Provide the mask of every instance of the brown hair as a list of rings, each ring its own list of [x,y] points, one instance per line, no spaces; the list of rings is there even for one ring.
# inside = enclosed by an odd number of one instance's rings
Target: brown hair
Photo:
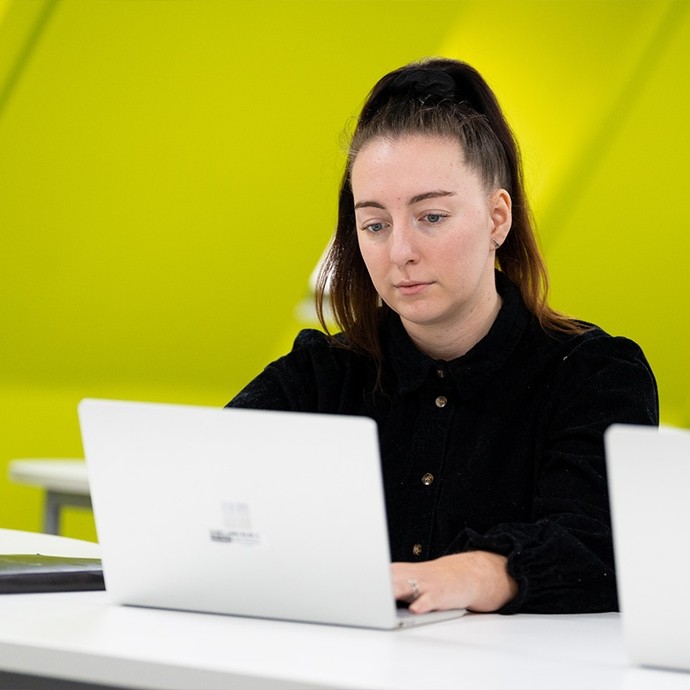
[[[434,58],[404,66],[384,76],[375,86],[367,98],[353,134],[339,196],[338,219],[335,234],[317,281],[316,304],[320,322],[328,333],[324,305],[327,292],[336,324],[345,333],[350,346],[370,354],[380,367],[382,356],[378,335],[380,317],[389,308],[381,303],[369,276],[357,244],[354,202],[350,180],[352,165],[361,148],[375,138],[395,138],[412,134],[424,134],[451,137],[459,141],[464,153],[465,163],[481,175],[488,189],[506,189],[512,200],[512,228],[503,244],[496,250],[496,265],[519,288],[526,306],[537,318],[545,330],[580,332],[583,326],[550,308],[547,302],[548,278],[545,264],[538,248],[533,221],[525,193],[519,147],[493,92],[478,72],[466,63],[448,59]]]

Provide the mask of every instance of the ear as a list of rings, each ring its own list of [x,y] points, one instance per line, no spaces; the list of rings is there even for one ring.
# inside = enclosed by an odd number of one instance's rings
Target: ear
[[[489,199],[489,210],[491,222],[491,240],[495,240],[498,246],[502,245],[506,238],[512,226],[512,200],[508,192],[504,189],[498,189],[492,193]]]

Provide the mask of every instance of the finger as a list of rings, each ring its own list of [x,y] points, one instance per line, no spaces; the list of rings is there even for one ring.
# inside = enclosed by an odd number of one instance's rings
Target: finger
[[[420,594],[420,596],[409,604],[408,610],[415,614],[424,614],[436,610],[437,607],[434,605],[433,598],[430,594]]]
[[[418,578],[415,577],[414,569],[405,564],[393,563],[391,569],[394,596],[396,600],[408,602],[417,599],[421,591]]]
[[[418,580],[415,578],[396,578],[393,583],[393,589],[395,600],[402,601],[408,603],[415,601],[421,595],[421,587]]]
[[[396,599],[400,601],[411,602],[417,599],[421,593],[421,590],[418,581],[414,578],[407,578],[394,581],[394,595]]]
[[[408,602],[413,602],[418,599],[421,593],[420,587],[417,578],[408,578],[407,583],[410,589],[410,594],[408,598]]]

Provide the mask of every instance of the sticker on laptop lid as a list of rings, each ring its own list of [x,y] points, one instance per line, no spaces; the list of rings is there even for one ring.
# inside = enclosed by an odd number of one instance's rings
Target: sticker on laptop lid
[[[253,527],[250,512],[249,504],[243,502],[229,501],[223,501],[220,506],[222,522],[222,527],[210,529],[210,537],[212,541],[220,543],[237,544],[248,546],[258,546],[261,541],[259,533]]]

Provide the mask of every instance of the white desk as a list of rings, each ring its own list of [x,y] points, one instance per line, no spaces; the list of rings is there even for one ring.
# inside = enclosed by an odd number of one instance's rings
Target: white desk
[[[373,688],[444,688],[502,690],[675,690],[690,687],[690,674],[628,668],[623,654],[619,622],[617,615],[562,617],[476,615],[453,621],[405,631],[383,632],[110,606],[103,591],[40,595],[6,595],[0,602],[0,668],[7,671],[133,688],[198,689]]]
[[[408,688],[503,690],[689,690],[690,674],[629,667],[624,654],[619,615],[613,614],[574,616],[529,616],[469,615],[461,619],[409,630],[386,632],[113,606],[104,591],[74,593],[10,595],[0,596],[0,666],[2,687],[33,688],[70,687],[10,674],[25,674],[129,688],[179,689],[265,690],[293,688],[403,689]],[[79,555],[97,555],[97,546],[75,543],[70,548],[83,549]]]
[[[9,466],[9,478],[15,482],[40,487],[46,491],[44,511],[43,531],[49,534],[59,534],[61,508],[66,505],[91,509],[91,503],[86,465],[83,460],[51,459],[23,459],[12,461]]]
[[[100,548],[98,544],[92,542],[51,535],[4,529],[0,529],[0,554],[36,554],[74,557],[79,558],[100,558]]]

